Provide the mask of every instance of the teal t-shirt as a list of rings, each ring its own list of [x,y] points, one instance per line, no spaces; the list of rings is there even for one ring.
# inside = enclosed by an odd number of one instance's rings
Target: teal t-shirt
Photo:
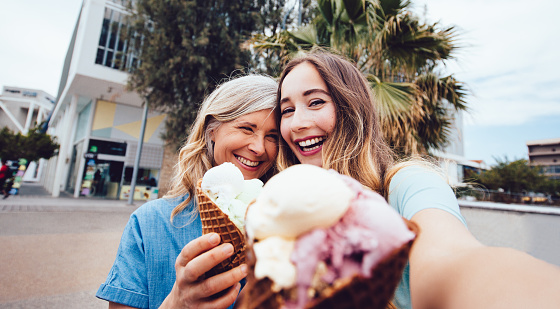
[[[443,210],[448,212],[457,217],[466,227],[466,222],[460,212],[459,206],[453,190],[440,175],[426,167],[418,166],[409,166],[398,171],[391,180],[389,190],[389,203],[400,215],[409,220],[418,212],[424,209],[434,208]],[[408,309],[412,308],[410,298],[409,275],[409,264],[407,263],[403,272],[403,275],[395,294],[394,302],[397,307],[403,309]]]

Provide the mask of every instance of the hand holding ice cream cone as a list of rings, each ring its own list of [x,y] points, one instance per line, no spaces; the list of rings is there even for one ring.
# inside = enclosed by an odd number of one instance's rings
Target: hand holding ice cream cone
[[[246,266],[238,267],[217,275],[203,279],[201,279],[204,275],[218,263],[231,257],[233,253],[232,245],[228,243],[221,243],[220,236],[214,233],[209,233],[191,241],[184,247],[178,256],[175,263],[176,277],[175,283],[171,291],[162,304],[160,308],[188,308],[197,307],[203,305],[208,305],[214,308],[225,308],[231,305],[235,301],[240,289],[239,281],[243,279],[246,275]]]
[[[253,200],[259,193],[262,188],[262,183],[259,179],[245,180],[241,171],[231,163],[225,163],[209,170],[197,184],[197,196],[198,206],[202,224],[202,231],[204,235],[213,232],[219,234],[222,243],[229,243],[233,245],[233,255],[229,258],[225,260],[205,274],[206,277],[210,277],[232,269],[245,263],[245,257],[246,245],[244,233],[244,219],[246,210],[249,202]]]

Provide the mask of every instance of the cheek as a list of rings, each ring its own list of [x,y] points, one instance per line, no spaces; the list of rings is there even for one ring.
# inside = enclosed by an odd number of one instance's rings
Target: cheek
[[[286,120],[282,120],[280,123],[280,135],[281,135],[283,140],[287,142],[288,141],[290,140],[290,129],[288,129],[288,121]]]
[[[291,129],[290,131],[290,121],[288,120],[281,120],[280,127],[280,132],[283,139],[283,140],[289,144],[290,144],[291,139],[290,138]]]
[[[278,144],[275,142],[267,142],[265,147],[268,155],[268,157],[271,161],[275,160],[276,157],[278,153]]]
[[[333,132],[336,125],[336,112],[333,107],[332,109],[327,112],[327,111],[323,114],[322,121],[324,125],[324,131],[328,134],[332,133]]]

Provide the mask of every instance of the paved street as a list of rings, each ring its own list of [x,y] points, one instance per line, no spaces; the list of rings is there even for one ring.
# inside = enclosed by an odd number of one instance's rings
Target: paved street
[[[75,199],[71,197],[52,198],[41,187],[31,184],[23,184],[19,196],[11,196],[5,200],[0,200],[0,300],[0,308],[107,308],[107,302],[97,299],[94,295],[98,287],[105,279],[114,260],[122,231],[130,215],[141,203],[127,206],[126,201],[118,201]]]

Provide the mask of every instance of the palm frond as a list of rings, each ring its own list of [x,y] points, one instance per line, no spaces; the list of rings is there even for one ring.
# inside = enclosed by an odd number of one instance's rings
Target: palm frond
[[[389,119],[396,119],[402,116],[410,110],[411,106],[414,102],[414,98],[416,91],[416,86],[411,83],[397,83],[383,82],[373,75],[369,75],[368,80],[371,86],[376,106],[381,117]]]

